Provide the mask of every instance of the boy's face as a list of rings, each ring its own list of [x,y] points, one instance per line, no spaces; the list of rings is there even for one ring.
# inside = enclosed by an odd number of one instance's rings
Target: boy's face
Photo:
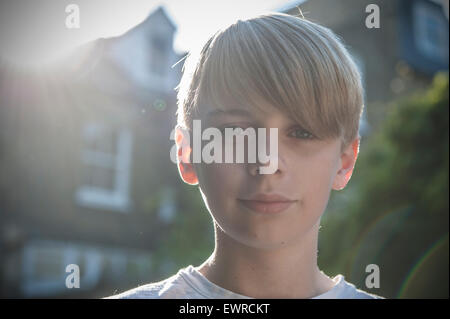
[[[202,128],[211,127],[221,128],[225,127],[260,128],[278,128],[278,170],[273,174],[259,174],[257,169],[262,163],[222,163],[200,164],[179,163],[180,174],[184,181],[190,184],[198,183],[205,202],[212,216],[223,232],[237,241],[251,247],[267,249],[275,248],[292,243],[303,236],[317,224],[327,205],[331,189],[343,189],[351,175],[358,151],[359,139],[355,140],[347,149],[341,152],[341,139],[326,140],[310,139],[307,131],[302,131],[294,121],[277,109],[269,105],[264,105],[264,112],[247,107],[248,114],[223,114],[208,115],[211,110],[202,110]],[[281,200],[265,197],[260,195],[278,195],[285,198]]]

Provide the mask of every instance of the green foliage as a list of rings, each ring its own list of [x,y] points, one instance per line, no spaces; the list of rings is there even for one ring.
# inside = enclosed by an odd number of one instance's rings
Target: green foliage
[[[183,184],[178,191],[177,200],[178,207],[176,216],[172,224],[167,228],[167,232],[162,239],[154,256],[156,268],[160,269],[158,277],[165,278],[177,271],[177,270],[190,264],[198,265],[204,261],[212,252],[214,248],[214,238],[212,220],[202,200],[198,187]]]
[[[319,241],[319,263],[327,273],[342,273],[358,287],[386,297],[448,297],[448,251],[441,249],[440,254],[429,254],[438,247],[448,247],[448,217],[449,137],[448,74],[438,74],[429,89],[391,104],[385,121],[378,131],[361,143],[360,153],[351,182],[345,190],[338,193],[333,193],[330,202],[330,207],[339,207],[324,216]],[[373,262],[380,267],[380,289],[371,289],[365,288],[365,266]],[[352,199],[345,205],[340,204],[339,196]],[[424,256],[430,260],[423,260]]]

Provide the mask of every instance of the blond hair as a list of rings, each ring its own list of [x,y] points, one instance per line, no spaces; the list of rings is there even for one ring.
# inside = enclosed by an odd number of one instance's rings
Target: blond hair
[[[341,137],[344,147],[359,135],[359,122],[363,107],[363,91],[360,74],[356,65],[339,38],[329,29],[302,18],[280,13],[268,13],[244,20],[239,20],[211,36],[201,50],[198,56],[189,53],[183,67],[183,76],[177,88],[178,92],[177,101],[178,105],[177,116],[178,125],[191,130],[193,119],[199,117],[203,105],[212,105],[225,110],[229,105],[240,106],[250,105],[259,108],[261,99],[282,111],[296,121],[300,126],[320,139]]]

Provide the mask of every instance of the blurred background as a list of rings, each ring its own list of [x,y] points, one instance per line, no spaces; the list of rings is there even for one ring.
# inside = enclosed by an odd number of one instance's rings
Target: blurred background
[[[181,77],[183,59],[189,51],[196,50],[217,29],[237,19],[269,11],[282,12],[298,16],[300,8],[305,18],[329,27],[343,39],[363,74],[366,104],[361,124],[361,148],[353,177],[346,189],[332,193],[328,207],[323,216],[319,239],[319,267],[329,275],[342,274],[359,288],[389,298],[448,298],[449,242],[448,182],[449,172],[448,62],[449,38],[448,1],[432,0],[176,1],[81,1],[10,1],[0,3],[0,298],[96,298],[108,296],[146,283],[162,280],[189,264],[199,265],[211,254],[214,246],[212,222],[197,188],[183,184],[168,154],[173,143],[169,137],[176,120],[176,87]],[[68,289],[65,284],[68,264],[78,264],[80,269],[80,288]],[[380,270],[380,287],[369,289],[365,284],[368,264],[377,264]],[[366,28],[366,6],[375,3],[380,9],[379,28]]]

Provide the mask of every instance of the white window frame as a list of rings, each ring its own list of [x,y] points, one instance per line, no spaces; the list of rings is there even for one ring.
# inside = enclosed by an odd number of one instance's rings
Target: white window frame
[[[111,168],[115,171],[114,182],[114,189],[107,189],[100,187],[89,185],[83,185],[79,187],[76,193],[76,201],[79,205],[91,208],[129,213],[131,204],[129,196],[131,166],[132,148],[132,134],[130,130],[126,128],[120,128],[118,131],[116,145],[116,151],[115,155],[105,153],[98,150],[83,149],[82,154],[82,162],[86,165],[94,165],[107,168]],[[96,123],[89,123],[85,128],[86,131],[93,127],[102,127],[102,124]]]

